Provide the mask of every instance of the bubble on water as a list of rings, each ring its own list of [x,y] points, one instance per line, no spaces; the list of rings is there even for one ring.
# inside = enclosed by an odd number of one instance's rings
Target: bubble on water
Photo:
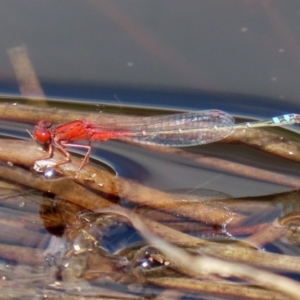
[[[55,170],[52,168],[47,168],[44,172],[44,176],[48,178],[50,178],[54,176],[55,174]]]
[[[19,206],[20,208],[24,208],[26,203],[24,201],[20,203]]]
[[[47,254],[45,258],[45,260],[48,264],[49,268],[50,267],[54,266],[56,261],[54,257],[55,256],[53,256],[49,254]]]

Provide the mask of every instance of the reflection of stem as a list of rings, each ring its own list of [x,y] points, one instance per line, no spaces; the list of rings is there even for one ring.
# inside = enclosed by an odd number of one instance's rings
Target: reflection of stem
[[[222,207],[216,207],[212,205],[206,205],[200,202],[190,203],[187,205],[182,202],[179,210],[178,207],[178,196],[167,193],[144,186],[135,182],[114,176],[109,173],[94,167],[90,164],[86,165],[81,172],[74,172],[74,163],[76,164],[81,161],[72,157],[72,163],[64,164],[58,168],[66,177],[72,178],[78,183],[91,188],[105,194],[113,195],[117,197],[125,198],[136,204],[145,205],[180,215],[195,220],[215,224],[220,226],[230,218],[232,227],[239,224],[244,220],[244,216],[239,214],[222,209]],[[33,143],[22,141],[9,141],[7,139],[1,148],[0,155],[0,160],[12,162],[14,164],[32,164],[34,158],[39,157],[37,146]],[[54,160],[60,159],[55,155],[61,155],[59,151],[55,151]],[[20,151],[23,147],[27,151]]]
[[[4,178],[47,192],[51,192],[61,198],[69,201],[84,208],[91,210],[99,209],[109,207],[117,209],[119,205],[117,205],[76,183],[71,178],[66,178],[54,180],[47,180],[41,176],[37,177],[31,176],[25,171],[21,169],[3,166],[0,166],[0,177]],[[175,230],[156,222],[146,218],[143,219],[153,231],[160,236],[163,236],[172,243],[195,247],[207,243],[206,241],[188,235]]]
[[[192,254],[183,249],[170,244],[158,237],[150,231],[147,225],[134,213],[128,214],[121,209],[118,213],[127,217],[131,221],[133,225],[150,245],[154,247],[164,254],[167,260],[169,259],[177,264],[178,267],[182,269],[184,274],[186,270],[203,276],[203,273],[207,275],[218,275],[225,278],[232,276],[247,280],[249,282],[259,286],[283,293],[294,299],[300,299],[300,295],[299,290],[300,286],[298,282],[270,272],[265,271],[246,265],[227,261],[212,257],[217,254],[223,253],[223,250],[227,249],[229,255],[233,253],[237,254],[252,255],[258,252],[251,249],[236,247],[228,245],[223,247],[217,244],[207,248],[206,255],[201,255],[206,247],[201,247],[198,249],[199,255]],[[210,252],[215,247],[216,252]]]
[[[299,206],[298,202],[299,195],[299,191],[297,190],[295,191],[261,197],[261,203],[265,202],[267,204],[278,207],[278,206],[282,207],[282,212],[294,210],[294,212],[285,214],[266,226],[266,227],[260,230],[257,230],[257,232],[246,239],[245,241],[260,247],[272,242],[277,239],[281,237],[286,233],[288,229],[288,225],[294,222],[299,222],[300,218]],[[245,200],[245,204],[247,203]],[[256,211],[260,211],[259,209]]]
[[[28,54],[26,46],[24,45],[9,49],[7,51],[14,69],[17,80],[19,84],[19,88],[22,95],[28,97],[34,97],[45,98],[45,96],[42,88],[36,74],[32,63]]]
[[[200,154],[196,154],[185,151],[181,149],[175,148],[160,147],[156,146],[147,146],[147,148],[152,149],[158,152],[166,153],[174,155],[179,155],[186,158],[190,159],[198,163],[203,166],[212,168],[221,171],[225,173],[238,175],[246,178],[250,178],[267,182],[271,182],[279,185],[288,186],[296,188],[300,188],[300,180],[297,178],[276,173],[271,171],[263,170],[263,169],[223,159]],[[297,159],[300,161],[300,156],[299,151]],[[142,145],[143,147],[146,145]]]
[[[9,260],[27,264],[32,265],[36,265],[43,266],[45,263],[45,258],[43,252],[43,250],[39,249],[35,249],[27,247],[22,247],[10,245],[1,244],[0,247],[0,257]]]
[[[232,300],[236,297],[239,299],[274,299],[281,300],[288,299],[284,296],[282,296],[276,291],[265,290],[257,287],[246,285],[228,283],[219,281],[217,282],[207,280],[203,281],[187,278],[165,277],[156,278],[154,277],[150,277],[146,279],[148,283],[160,286],[164,288],[168,291],[173,291],[173,289],[184,290],[189,292],[200,293],[206,293],[209,295],[214,295],[218,299],[225,299],[222,297],[227,296],[229,300],[233,296]],[[172,296],[165,299],[174,299]]]
[[[288,229],[288,227],[283,225],[276,220],[273,223],[254,234],[247,238],[245,241],[258,247],[260,247],[269,243],[270,243],[284,235]]]

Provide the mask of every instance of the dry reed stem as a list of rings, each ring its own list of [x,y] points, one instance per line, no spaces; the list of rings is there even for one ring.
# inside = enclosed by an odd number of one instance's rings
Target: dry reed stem
[[[136,204],[149,206],[160,210],[164,210],[173,213],[195,220],[220,225],[224,223],[230,223],[232,227],[244,222],[244,216],[233,212],[199,202],[186,205],[182,202],[178,210],[178,196],[143,186],[135,182],[128,180],[116,177],[107,172],[94,167],[90,164],[85,166],[80,172],[75,171],[80,163],[77,159],[72,158],[72,163],[76,163],[76,168],[71,163],[60,165],[59,170],[67,177],[72,178],[78,183],[91,187],[99,192],[112,195],[130,200]],[[1,147],[0,156],[0,160],[9,162],[15,164],[28,165],[32,164],[34,158],[41,156],[43,152],[37,148],[36,144],[32,142],[20,141],[12,141],[6,140]],[[53,161],[58,159],[54,154]],[[20,149],[26,149],[26,151],[20,151]],[[53,183],[53,192],[55,187]],[[57,150],[56,154],[60,154]]]
[[[267,291],[260,288],[252,287],[239,284],[227,283],[210,282],[206,281],[201,281],[193,279],[181,278],[172,278],[163,277],[159,278],[147,278],[147,282],[153,284],[167,288],[177,289],[183,291],[198,293],[205,293],[211,296],[218,296],[222,297],[227,296],[239,297],[243,299],[272,300],[285,300],[290,299],[277,292]]]
[[[257,148],[262,151],[266,152],[292,160],[300,162],[300,143],[298,142],[289,140],[281,136],[277,133],[275,133],[269,130],[265,130],[257,128],[249,130],[241,129],[235,130],[234,134],[228,137],[223,140],[224,142],[233,143],[243,143],[253,147]]]
[[[298,210],[294,212],[281,217],[278,219],[278,223],[282,226],[287,226],[292,223],[298,223],[300,220],[300,211]]]
[[[207,256],[211,256],[227,260],[252,264],[267,268],[289,272],[299,272],[300,257],[270,253],[253,249],[249,247],[241,247],[242,244],[240,243],[236,245],[232,244],[227,245],[210,242],[205,245],[192,249],[200,254]],[[129,215],[128,211],[120,207],[115,209],[107,208],[98,210],[95,212],[104,213],[112,213],[119,214],[127,217],[135,226],[134,220],[140,217],[136,214],[131,212]],[[151,230],[149,227],[147,231]],[[144,233],[142,232],[142,233],[144,237]],[[144,224],[148,224],[144,222]],[[155,234],[154,232],[151,233]]]
[[[1,288],[1,300],[21,299],[36,299],[36,297],[39,293],[39,290],[32,288],[19,287],[17,290],[16,287],[11,287],[9,288]]]
[[[195,256],[190,254],[184,250],[170,244],[152,234],[145,225],[135,214],[127,215],[135,227],[149,243],[163,253],[168,258],[174,261],[184,269],[188,269],[194,272],[199,272],[200,275],[204,273],[207,274],[216,274],[222,277],[238,277],[258,286],[275,291],[279,292],[293,299],[300,299],[300,284],[297,282],[288,278],[242,264],[228,262],[206,256]],[[206,253],[207,256],[212,254]]]
[[[236,226],[244,221],[245,217],[236,213],[220,209],[211,205],[206,205],[202,203],[196,203],[190,204],[182,203],[178,203],[172,194],[170,194],[140,185],[140,184],[119,178],[115,183],[116,190],[113,194],[118,194],[136,204],[141,205],[146,205],[155,209],[162,210],[194,220],[221,226],[226,223],[230,223],[231,226]],[[98,191],[103,191],[103,186],[100,186],[101,179],[97,177],[90,181],[86,181],[86,185]],[[83,174],[80,174],[75,180],[79,183],[85,182],[85,178]]]
[[[120,122],[125,122],[130,123],[131,120],[135,118],[121,115],[101,113],[89,113],[81,111],[77,111],[71,110],[54,108],[44,107],[40,107],[15,103],[4,103],[2,99],[2,103],[0,100],[0,113],[1,119],[10,120],[20,122],[30,122],[35,123],[42,119],[47,120],[54,124],[61,124],[70,122],[75,120],[84,119],[101,124],[107,125],[108,127],[110,123],[113,127]],[[40,102],[36,101],[38,103]]]
[[[271,213],[280,213],[280,211],[276,206],[276,204],[272,202],[273,201],[269,199],[275,198],[278,194],[277,195],[271,194],[273,195],[264,196],[246,197],[238,198],[216,199],[209,201],[206,202],[209,203],[215,203],[220,206],[225,206],[229,209],[233,209],[240,212],[247,214],[248,216],[252,214],[256,214],[257,212],[270,214]],[[289,193],[291,192],[286,192]]]
[[[252,262],[253,258],[257,258],[259,253],[264,256],[257,260],[256,261],[257,264],[262,264],[268,267],[280,268],[292,271],[296,269],[298,270],[298,262],[297,258],[290,258],[284,262],[281,255],[276,255],[268,259],[268,253],[262,253],[248,249],[245,256],[240,254],[245,252],[240,249],[235,247],[233,252],[231,247],[227,248],[223,246],[221,247],[217,247],[217,254],[222,257]],[[164,237],[167,240],[171,242],[187,246],[196,246],[202,244],[207,244],[207,242],[200,240],[170,229],[158,223],[145,219],[145,221],[151,230],[157,234]],[[46,190],[52,190],[52,186],[55,186],[58,190],[62,190],[64,196],[68,198],[66,192],[63,187],[64,185],[60,186],[58,182],[63,182],[63,180],[57,180],[54,184],[52,181],[46,180],[46,185],[41,178],[35,178],[30,176],[24,171],[17,177],[16,172],[10,172],[14,168],[9,167],[5,167],[2,172],[6,176],[34,187],[40,188],[42,187]],[[70,201],[84,207],[81,198],[89,199],[85,204],[88,209],[96,209],[104,206],[94,199],[95,198],[86,197],[87,190],[83,189],[81,193],[79,190],[72,185],[72,181],[68,182],[69,190],[75,194],[70,193]],[[201,248],[201,252],[205,251],[205,248],[209,253],[213,253],[214,247]],[[77,201],[72,197],[75,195],[79,196]],[[110,203],[110,208],[114,211],[111,204]],[[117,206],[113,206],[114,208],[119,209]],[[227,254],[229,250],[231,255]],[[24,177],[26,178],[24,183]],[[127,210],[126,213],[130,213]]]
[[[165,290],[159,294],[159,297],[157,297],[154,299],[152,300],[171,300],[169,299],[176,300],[181,300],[185,295],[185,293],[179,291],[168,289],[170,290]]]
[[[282,225],[276,220],[261,230],[256,232],[256,233],[245,239],[244,241],[254,245],[257,247],[261,247],[276,240],[281,237],[287,232],[288,228],[288,226]]]
[[[80,119],[86,119],[92,122],[96,122],[100,124],[116,126],[116,124],[129,123],[137,118],[142,120],[144,117],[139,117],[100,113],[79,112],[72,110],[42,107],[35,107],[28,105],[5,103],[0,103],[0,114],[2,119],[17,121],[37,122],[42,119],[45,119],[55,124],[65,123]],[[300,162],[300,146],[299,142],[292,141],[282,137],[276,133],[262,129],[249,128],[247,129],[238,129],[228,137],[222,140],[222,142],[229,143],[244,143],[248,145],[273,154],[284,157],[288,159]]]
[[[216,235],[216,231],[218,230],[214,230],[210,227],[212,226],[202,224],[198,222],[189,222],[181,221],[177,221],[175,222],[164,222],[165,225],[182,232],[189,232],[187,233],[193,232],[193,233],[197,232],[201,233],[201,236],[209,236],[209,232],[213,232],[214,236]]]
[[[266,252],[259,250],[254,250],[250,248],[246,248],[232,245],[226,245],[212,244],[212,243],[207,247],[202,247],[197,250],[201,255],[207,255],[237,262],[241,262],[255,265],[266,268],[288,272],[293,272],[298,273],[299,271],[300,257],[272,253]]]
[[[64,184],[59,186],[56,181],[49,181],[49,183],[45,189],[52,191],[61,196],[59,197],[66,198],[63,193],[69,193],[70,189],[66,189]],[[78,199],[76,203],[77,204],[90,209],[96,209],[95,205],[90,204],[92,201],[88,200],[88,203],[84,203],[84,202],[81,197],[80,199]],[[200,242],[199,238],[194,240],[189,237],[185,240],[181,238],[180,241],[184,245],[198,244],[198,246]],[[112,185],[116,190],[121,190],[115,187],[116,183],[112,184],[112,178],[109,182],[106,177],[106,182],[101,181],[102,183],[101,185],[106,187],[110,186],[110,189],[106,190],[108,192],[109,190],[113,190],[115,189],[111,189]],[[96,202],[94,200],[93,203],[98,203],[98,207],[96,208],[104,207],[107,205],[111,205],[111,203],[106,200],[102,199],[99,203],[99,199],[97,195],[96,197],[98,201]],[[32,179],[28,178],[28,175],[21,175],[19,181],[20,183],[24,183],[24,178],[26,178],[30,180],[28,181],[32,181]],[[22,156],[23,155],[17,155],[19,154],[18,150],[16,153],[18,162],[22,162],[24,163]],[[73,186],[71,189],[73,192],[75,191],[74,195],[80,195],[80,193],[78,193],[78,187]],[[3,176],[7,176],[8,173],[6,168],[3,172]],[[88,180],[84,177],[86,179],[80,180],[83,184],[87,182]],[[161,233],[166,234],[165,229],[161,231],[160,230],[160,235],[163,234]],[[11,179],[16,179],[15,174],[11,175]],[[37,186],[41,187],[42,185],[42,181],[37,184]],[[171,240],[173,235],[173,232],[168,238]],[[72,197],[74,196],[70,196],[68,197],[73,199],[72,201],[76,201]],[[25,161],[26,161],[26,156],[24,157]],[[95,196],[91,197],[93,200]],[[19,143],[15,144],[19,146]],[[11,149],[9,152],[10,152],[11,155]],[[136,189],[132,189],[135,190],[136,192]],[[115,179],[114,176],[113,179]]]
[[[25,264],[41,266],[45,265],[46,267],[45,257],[43,251],[39,249],[34,249],[32,248],[9,245],[0,244],[0,257],[4,259],[10,260],[21,264]]]
[[[36,211],[36,214],[29,213],[4,207],[0,207],[0,223],[6,225],[17,228],[16,229],[16,230],[21,229],[25,229],[35,231],[37,231],[43,228],[40,217],[37,215],[39,211]],[[0,200],[1,206],[2,204]]]
[[[26,97],[34,97],[45,98],[45,96],[42,88],[36,74],[32,63],[29,56],[26,46],[22,44],[22,46],[15,47],[7,50],[10,59],[15,72],[16,77],[19,84],[19,88],[22,95]]]
[[[59,197],[87,209],[92,210],[109,207],[114,210],[120,206],[112,203],[104,198],[97,195],[80,185],[67,178],[52,180],[48,180],[40,176],[36,177],[21,169],[5,166],[0,166],[0,177],[8,179],[46,192],[50,192],[55,194]],[[172,229],[164,225],[146,218],[143,218],[148,225],[157,235],[165,237],[169,242],[186,246],[199,246],[207,243],[206,241],[188,235]]]
[[[259,223],[261,224],[247,225],[241,225],[241,227],[231,228],[226,228],[226,230],[229,234],[234,236],[241,235],[245,236],[246,235],[250,235],[260,231],[261,229],[262,231],[265,227],[269,226],[269,223]]]
[[[49,241],[50,237],[44,234],[20,228],[16,228],[11,226],[6,225],[1,222],[0,225],[1,230],[0,231],[0,243],[7,243],[24,247],[39,248],[45,248],[47,245]]]
[[[100,113],[90,113],[80,112],[80,113],[69,110],[63,110],[55,108],[45,108],[28,106],[19,104],[15,105],[6,103],[0,103],[0,112],[1,118],[9,120],[19,121],[36,122],[42,119],[46,119],[54,123],[64,123],[76,120],[77,119],[86,119],[92,122],[96,122],[106,126],[125,123],[130,123],[130,120],[133,120],[137,117],[133,117]],[[214,168],[223,172],[274,183],[293,187],[300,188],[300,181],[290,176],[286,176],[257,168],[246,166],[241,164],[220,159],[197,154],[189,153],[179,149],[145,145],[143,147],[166,153],[183,156],[210,168]],[[300,153],[295,149],[299,149],[299,143],[291,141],[278,143],[276,144],[276,141],[281,138],[277,136],[272,136],[273,140],[272,146],[273,145],[277,145],[278,149],[273,154],[282,153],[286,154],[281,155],[300,162]],[[258,131],[258,138],[255,137],[255,133],[257,129],[247,129],[254,140],[260,138],[260,131]],[[236,130],[238,136],[240,136],[239,130]],[[233,132],[233,140],[235,134]],[[290,155],[293,151],[294,155]],[[144,118],[138,117],[140,119]]]
[[[35,195],[34,192],[35,190],[22,187],[18,187],[15,182],[15,187],[1,186],[5,182],[0,180],[0,205],[7,208],[10,208],[21,213],[28,212],[32,212],[36,214],[39,208],[37,204],[41,202],[40,200],[41,196],[39,195]],[[27,200],[30,199],[30,201]]]
[[[235,207],[238,211],[247,212],[247,205],[249,202],[249,211],[255,213],[255,208],[257,208],[256,213],[257,211],[261,212],[265,211],[264,207],[267,208],[268,206],[270,207],[269,212],[272,213],[273,209],[275,215],[274,219],[283,214],[282,219],[286,215],[292,213],[297,213],[300,209],[299,201],[300,191],[299,189],[296,190],[274,194],[261,196],[251,197],[247,197],[231,199],[224,199],[216,200],[221,204],[226,205],[226,207],[231,208]]]
[[[17,290],[16,287],[7,287],[1,289],[1,300],[24,299],[33,299],[33,300],[45,298],[48,300],[84,300],[82,299],[97,300],[101,299],[110,300],[142,300],[141,296],[137,296],[132,293],[128,294],[116,291],[88,286],[87,285],[83,286],[84,291],[78,292],[79,287],[67,288],[60,286],[57,291],[53,288],[46,288],[42,286],[35,288],[28,288],[29,283],[27,283],[27,287],[19,287]]]

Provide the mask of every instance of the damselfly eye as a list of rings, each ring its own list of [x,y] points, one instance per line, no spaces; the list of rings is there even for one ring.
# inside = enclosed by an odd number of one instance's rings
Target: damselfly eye
[[[49,143],[51,140],[51,135],[49,129],[51,125],[51,123],[47,121],[41,120],[43,121],[39,121],[36,127],[33,135],[34,139],[42,143]]]

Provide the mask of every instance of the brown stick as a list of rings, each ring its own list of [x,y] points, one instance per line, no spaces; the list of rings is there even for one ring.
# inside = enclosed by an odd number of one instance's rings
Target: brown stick
[[[182,204],[180,211],[178,211],[178,197],[167,193],[143,186],[135,182],[121,178],[115,177],[109,173],[89,165],[79,172],[75,171],[78,167],[69,163],[61,165],[59,169],[66,176],[72,178],[79,183],[92,188],[101,192],[119,197],[124,197],[137,204],[144,205],[171,212],[196,220],[219,225],[227,223],[229,219],[232,226],[239,224],[244,220],[244,216],[210,205],[206,205],[200,202],[187,205]],[[6,141],[1,148],[0,155],[0,160],[9,161],[14,164],[28,164],[32,163],[34,157],[40,156],[35,143],[22,141]],[[78,160],[72,158],[72,162],[78,163]],[[56,188],[54,182],[51,190]],[[19,148],[26,149],[26,151],[20,151]],[[57,156],[53,159],[59,159]]]
[[[201,293],[207,293],[211,296],[214,295],[225,296],[223,295],[249,299],[270,300],[282,300],[287,299],[287,297],[272,291],[263,290],[260,288],[245,286],[237,284],[218,282],[214,282],[202,281],[193,279],[179,278],[167,278],[147,278],[147,282],[153,284],[167,288],[173,288],[190,292]]]
[[[20,91],[23,96],[32,97],[36,97],[45,98],[45,96],[42,88],[36,74],[25,45],[15,47],[7,50],[12,64],[19,84]]]

